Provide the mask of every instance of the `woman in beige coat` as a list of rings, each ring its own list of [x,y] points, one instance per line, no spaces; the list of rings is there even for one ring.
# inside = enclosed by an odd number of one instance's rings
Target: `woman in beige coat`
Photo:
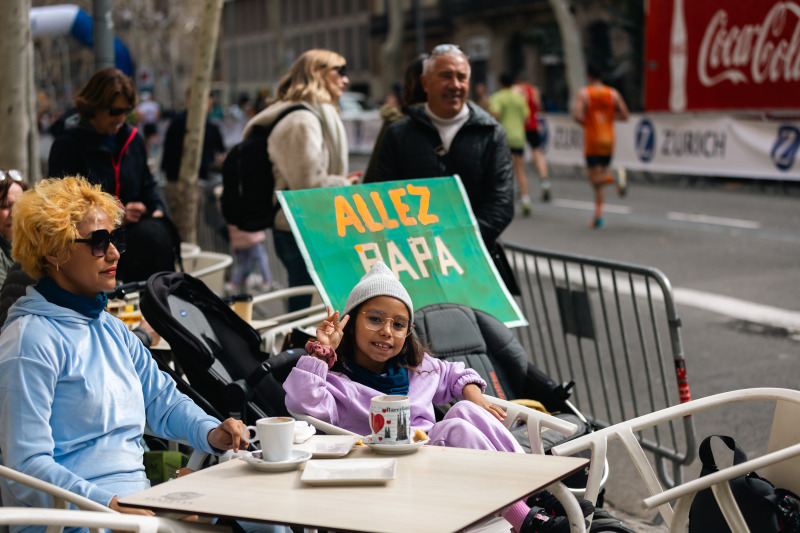
[[[349,81],[346,72],[346,60],[335,52],[324,50],[308,50],[297,59],[278,85],[277,101],[252,118],[245,127],[243,138],[247,138],[255,125],[269,126],[283,110],[299,104],[306,107],[286,115],[273,129],[267,140],[267,147],[276,181],[276,190],[293,190],[350,185],[358,180],[360,172],[348,173],[348,142],[337,104]],[[313,284],[284,213],[279,211],[272,226],[276,253],[288,271],[290,287]],[[311,296],[300,296],[289,299],[290,312],[310,306]]]

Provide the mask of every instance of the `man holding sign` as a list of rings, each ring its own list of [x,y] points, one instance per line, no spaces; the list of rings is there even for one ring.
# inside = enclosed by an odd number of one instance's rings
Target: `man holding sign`
[[[513,180],[511,155],[505,131],[488,113],[468,102],[470,75],[470,66],[466,56],[456,45],[444,44],[434,48],[429,58],[425,60],[420,80],[427,95],[427,105],[407,108],[408,117],[395,122],[386,131],[378,156],[377,179],[382,181],[445,176],[456,174],[460,176],[479,226],[482,237],[509,289],[516,293],[516,284],[504,256],[495,241],[513,218]]]

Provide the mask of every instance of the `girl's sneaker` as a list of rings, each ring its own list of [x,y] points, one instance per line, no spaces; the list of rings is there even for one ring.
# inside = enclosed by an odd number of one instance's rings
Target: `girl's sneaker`
[[[603,218],[595,218],[589,223],[589,227],[593,229],[601,229],[605,227],[605,223]]]

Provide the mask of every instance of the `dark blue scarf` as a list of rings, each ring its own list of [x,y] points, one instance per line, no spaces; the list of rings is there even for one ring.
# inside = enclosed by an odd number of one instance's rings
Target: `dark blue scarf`
[[[386,374],[382,375],[372,372],[352,361],[348,361],[344,366],[345,372],[353,381],[370,387],[387,395],[408,395],[409,385],[408,369],[394,364],[387,365]]]
[[[106,307],[108,299],[104,292],[100,292],[95,298],[91,298],[75,294],[60,287],[55,281],[46,276],[41,278],[35,287],[38,292],[50,303],[73,310],[86,316],[93,319],[97,318]]]

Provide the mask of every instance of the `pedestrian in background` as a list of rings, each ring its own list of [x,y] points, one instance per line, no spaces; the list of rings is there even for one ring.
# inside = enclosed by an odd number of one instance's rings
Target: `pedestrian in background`
[[[541,198],[542,202],[549,202],[551,199],[551,190],[547,165],[541,150],[541,138],[538,129],[538,113],[542,106],[541,98],[539,90],[534,86],[528,83],[522,75],[518,75],[516,82],[511,88],[520,93],[525,100],[529,109],[529,114],[525,124],[525,133],[526,139],[531,149],[531,155],[539,177],[541,189]]]
[[[117,279],[124,282],[145,280],[153,273],[161,271],[174,271],[180,240],[172,222],[164,217],[165,208],[148,165],[145,143],[137,128],[126,122],[127,116],[135,109],[137,98],[131,80],[121,71],[115,68],[107,68],[97,71],[75,97],[77,113],[65,118],[61,134],[56,137],[51,147],[48,163],[50,177],[81,175],[92,183],[100,185],[104,191],[115,196],[123,206],[128,245],[127,253],[120,259],[117,270]]]
[[[525,131],[524,126],[529,113],[527,104],[522,96],[511,89],[513,81],[512,75],[504,73],[499,76],[500,89],[490,97],[489,112],[498,120],[505,130],[511,153],[514,174],[518,184],[523,216],[529,216],[531,208],[531,203],[528,191],[528,183],[524,165]]]
[[[13,235],[12,224],[12,208],[16,202],[27,188],[27,186],[20,171],[12,169],[0,170],[0,285],[5,281],[8,272],[14,262],[11,253],[11,243]]]
[[[299,190],[350,185],[358,181],[361,172],[348,173],[349,148],[346,134],[337,103],[349,82],[346,59],[333,51],[314,49],[305,52],[297,59],[279,83],[276,95],[277,101],[252,118],[245,127],[243,138],[250,137],[255,125],[270,126],[283,111],[299,104],[305,108],[288,113],[273,129],[267,140],[267,149],[273,168],[276,190]],[[313,283],[283,210],[276,214],[273,226],[273,235],[276,253],[288,272],[290,288]],[[306,308],[311,304],[311,296],[297,296],[289,299],[289,312]]]
[[[166,177],[166,196],[169,212],[173,217],[180,208],[178,194],[177,194],[179,175],[187,126],[187,111],[184,109],[173,117],[165,134],[161,167]],[[199,179],[208,180],[212,170],[221,168],[226,150],[220,128],[211,118],[210,114],[213,104],[213,100],[210,95],[207,100],[206,111],[206,121],[198,175]],[[190,100],[188,91],[185,99]]]
[[[423,70],[423,63],[429,54],[419,54],[405,70],[402,90],[399,105],[386,104],[382,107],[380,112],[383,123],[376,140],[364,177],[363,182],[368,183],[378,181],[376,174],[377,170],[378,156],[385,131],[392,123],[406,116],[404,109],[412,105],[424,104],[427,100],[427,96],[419,80]]]
[[[147,150],[149,154],[152,146],[158,144],[159,140],[157,126],[161,116],[161,108],[157,101],[153,100],[152,93],[144,90],[141,94],[141,100],[136,107],[136,119],[140,129],[143,133]]]
[[[589,182],[593,189],[595,207],[593,220],[589,223],[591,228],[598,229],[604,227],[603,210],[605,185],[615,184],[618,195],[622,198],[627,192],[626,174],[624,168],[618,168],[614,175],[608,172],[614,149],[614,119],[626,121],[630,113],[621,95],[616,90],[602,83],[602,69],[597,64],[589,64],[587,71],[588,85],[579,91],[573,111],[573,118],[584,127],[584,148]]]

